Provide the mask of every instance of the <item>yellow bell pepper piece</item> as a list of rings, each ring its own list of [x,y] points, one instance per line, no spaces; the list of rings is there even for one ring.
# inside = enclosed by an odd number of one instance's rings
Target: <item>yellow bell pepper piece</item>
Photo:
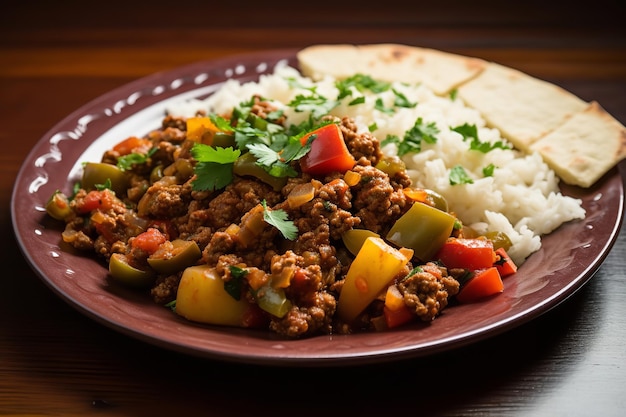
[[[244,317],[250,306],[244,296],[238,301],[230,295],[224,288],[224,282],[216,272],[214,268],[206,265],[198,265],[186,268],[181,278],[178,289],[176,301],[176,313],[191,321],[217,325],[221,325],[243,327]]]
[[[200,116],[198,117],[191,117],[186,120],[187,139],[194,142],[204,143],[211,146],[213,137],[219,130],[211,120],[209,117]]]
[[[356,318],[385,288],[410,260],[399,250],[389,245],[382,239],[378,237],[368,237],[365,241],[350,267],[340,294],[337,306],[337,312],[340,319],[347,323],[353,322]]]

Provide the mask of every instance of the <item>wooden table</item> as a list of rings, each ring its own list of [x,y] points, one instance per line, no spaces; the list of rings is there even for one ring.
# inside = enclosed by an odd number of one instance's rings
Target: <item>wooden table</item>
[[[534,321],[483,342],[435,356],[381,365],[326,369],[272,368],[231,364],[189,357],[137,341],[92,321],[56,297],[29,268],[13,237],[9,207],[14,178],[30,148],[58,121],[87,102],[116,87],[146,75],[193,62],[271,48],[290,48],[330,42],[367,43],[394,42],[425,46],[496,61],[560,85],[587,100],[597,100],[622,123],[626,123],[626,37],[620,27],[626,12],[616,1],[595,1],[581,9],[526,1],[506,8],[480,6],[481,2],[436,1],[434,6],[359,5],[334,7],[323,2],[299,6],[305,10],[293,12],[294,3],[222,4],[217,6],[208,1],[126,3],[40,2],[4,5],[0,20],[0,142],[0,222],[2,241],[0,321],[0,415],[120,415],[286,415],[318,416],[367,411],[387,416],[400,412],[415,415],[450,415],[617,416],[626,410],[626,233],[623,229],[614,247],[595,277],[566,302]],[[620,165],[621,176],[626,180],[626,165]]]

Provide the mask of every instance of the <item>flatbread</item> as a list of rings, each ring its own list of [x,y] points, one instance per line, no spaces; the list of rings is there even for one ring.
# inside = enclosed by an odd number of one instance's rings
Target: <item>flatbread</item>
[[[528,152],[532,144],[540,138],[560,125],[568,118],[586,108],[588,104],[576,96],[555,85],[528,75],[519,71],[494,63],[489,63],[481,74],[458,88],[458,96],[468,105],[479,111],[490,127],[497,128],[503,136],[519,149]]]
[[[352,45],[348,44],[323,44],[303,48],[297,55],[301,72],[315,80],[319,80],[328,75],[341,80],[361,72],[378,80],[422,83],[439,95],[446,95],[454,91],[469,106],[479,111],[489,126],[495,128],[517,148],[525,152],[538,152],[564,182],[583,187],[590,187],[620,161],[626,158],[626,128],[595,102],[589,103],[558,86],[505,66],[483,60],[420,47],[393,44]]]
[[[378,80],[385,81],[401,81],[409,83],[422,83],[439,95],[446,95],[463,83],[479,74],[487,62],[477,58],[471,58],[432,49],[393,44],[352,45],[347,44],[335,45],[314,45],[301,50],[297,55],[301,71],[305,75],[317,81],[326,75],[330,75],[338,79],[344,79],[358,73],[366,74]]]
[[[622,124],[615,119],[596,102],[592,102],[585,110],[572,116],[560,126],[540,139],[531,146],[531,150],[539,152],[545,161],[559,176],[566,183],[583,187],[590,187],[615,165],[616,161],[620,161],[626,157],[626,130]]]

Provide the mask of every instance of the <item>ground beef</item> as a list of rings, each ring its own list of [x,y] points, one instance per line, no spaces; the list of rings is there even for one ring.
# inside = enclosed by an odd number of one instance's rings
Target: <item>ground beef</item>
[[[279,318],[262,311],[265,324],[275,333],[291,339],[329,333],[345,334],[358,330],[371,328],[375,320],[380,321],[383,310],[383,298],[376,300],[359,318],[359,324],[338,323],[334,318],[337,302],[345,277],[354,256],[343,246],[342,237],[347,230],[364,228],[383,235],[410,206],[402,190],[412,184],[399,162],[390,175],[375,166],[385,164],[378,139],[367,131],[360,131],[353,119],[328,116],[323,119],[338,123],[347,147],[357,161],[349,178],[344,172],[332,172],[318,179],[302,173],[286,180],[283,187],[268,184],[254,177],[234,175],[233,181],[221,190],[193,190],[196,174],[192,148],[196,143],[186,139],[186,122],[183,118],[168,116],[162,120],[162,127],[146,135],[152,145],[145,159],[127,168],[129,185],[124,195],[111,196],[110,206],[87,213],[81,207],[86,204],[87,190],[79,190],[70,204],[74,214],[67,218],[63,239],[75,248],[92,251],[107,260],[114,253],[123,254],[131,266],[148,269],[148,250],[133,246],[133,239],[148,228],[158,229],[167,240],[179,239],[196,241],[201,251],[200,264],[210,265],[225,282],[233,280],[232,266],[246,270],[242,289],[249,302],[255,303],[261,286],[271,285],[283,292],[291,306],[285,316]],[[430,321],[436,317],[459,288],[458,282],[435,264],[427,264],[407,278],[410,262],[396,278],[406,304],[421,320]],[[183,271],[170,275],[158,276],[149,293],[156,303],[164,305],[174,300]],[[279,117],[271,122],[282,126],[285,120],[271,103],[255,96],[249,104],[253,120]],[[296,238],[285,238],[279,227],[267,220],[265,210],[282,210],[297,229]],[[103,156],[102,162],[117,164],[123,155],[109,149]],[[290,192],[306,190],[306,201],[290,202]],[[290,167],[297,171],[299,163],[292,161]]]
[[[358,132],[358,128],[353,119],[344,116],[341,120],[340,127],[349,150],[357,161],[362,165],[370,165],[375,166],[382,157],[383,155],[380,146],[379,140],[369,132]]]
[[[405,303],[422,321],[429,322],[435,319],[448,304],[448,298],[457,294],[459,290],[459,282],[452,277],[448,275],[446,269],[433,263],[428,263],[425,265],[421,266],[419,271],[399,282],[397,286],[404,298]]]
[[[378,233],[386,231],[394,221],[402,215],[408,208],[408,203],[401,187],[396,188],[390,183],[388,175],[382,171],[370,166],[356,166],[353,170],[361,175],[361,180],[357,186],[353,187],[353,192],[355,196],[352,203],[357,216],[361,219],[363,227]]]

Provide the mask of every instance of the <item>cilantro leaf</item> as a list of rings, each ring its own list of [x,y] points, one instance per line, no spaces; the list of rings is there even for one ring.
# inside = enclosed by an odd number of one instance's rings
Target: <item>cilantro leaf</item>
[[[393,92],[395,97],[394,102],[395,107],[414,108],[417,104],[417,103],[409,101],[407,97],[402,93],[396,90],[397,89],[392,89],[392,93]]]
[[[261,203],[263,207],[263,217],[264,221],[273,226],[277,228],[286,239],[290,240],[294,240],[297,236],[298,230],[293,221],[288,220],[287,214],[284,210],[280,209],[274,210],[268,208],[265,199]]]
[[[421,147],[422,141],[432,144],[437,142],[437,138],[436,135],[440,132],[435,123],[433,122],[424,125],[423,119],[420,116],[416,121],[412,128],[407,131],[402,139],[398,144],[398,155],[402,156],[408,153],[413,152],[417,153],[421,151]]]
[[[477,128],[475,124],[471,125],[467,123],[456,127],[451,127],[450,129],[462,135],[464,141],[471,139],[470,150],[475,150],[480,152],[485,153],[497,148],[505,149],[509,149],[511,148],[502,141],[498,141],[494,143],[484,142],[480,141],[478,137],[478,132]]]
[[[119,157],[117,161],[117,166],[120,170],[125,171],[131,169],[133,165],[144,164],[157,150],[156,146],[149,150],[146,154],[136,153],[132,153],[125,155]]]
[[[455,165],[451,170],[449,176],[449,181],[450,185],[472,184],[473,180],[469,176],[465,170],[461,165]]]
[[[381,98],[377,98],[375,102],[375,104],[374,108],[379,111],[386,114],[390,115],[394,113],[395,112],[393,108],[389,108],[385,106],[382,99]]]
[[[489,177],[493,176],[494,171],[496,167],[493,163],[490,164],[482,169],[483,174],[485,177]]]
[[[373,79],[371,76],[359,73],[343,80],[336,81],[335,85],[340,92],[338,99],[344,98],[346,96],[351,95],[350,87],[354,87],[359,91],[363,92],[368,90],[376,94],[386,91],[390,88],[390,83]]]
[[[288,106],[293,108],[297,112],[311,112],[312,116],[316,119],[328,114],[332,109],[338,105],[337,101],[330,100],[323,96],[316,93],[314,93],[308,96],[305,96],[301,94],[297,95],[292,101],[288,103]]]
[[[233,177],[232,171],[233,165],[241,153],[240,151],[229,148],[214,147],[199,143],[195,143],[191,150],[192,156],[198,161],[194,169],[196,176],[192,184],[193,191],[210,191],[223,188],[231,182]]]
[[[236,300],[240,300],[242,295],[242,285],[243,281],[248,273],[248,270],[232,265],[229,268],[231,276],[229,280],[224,282],[224,288],[227,293]]]

